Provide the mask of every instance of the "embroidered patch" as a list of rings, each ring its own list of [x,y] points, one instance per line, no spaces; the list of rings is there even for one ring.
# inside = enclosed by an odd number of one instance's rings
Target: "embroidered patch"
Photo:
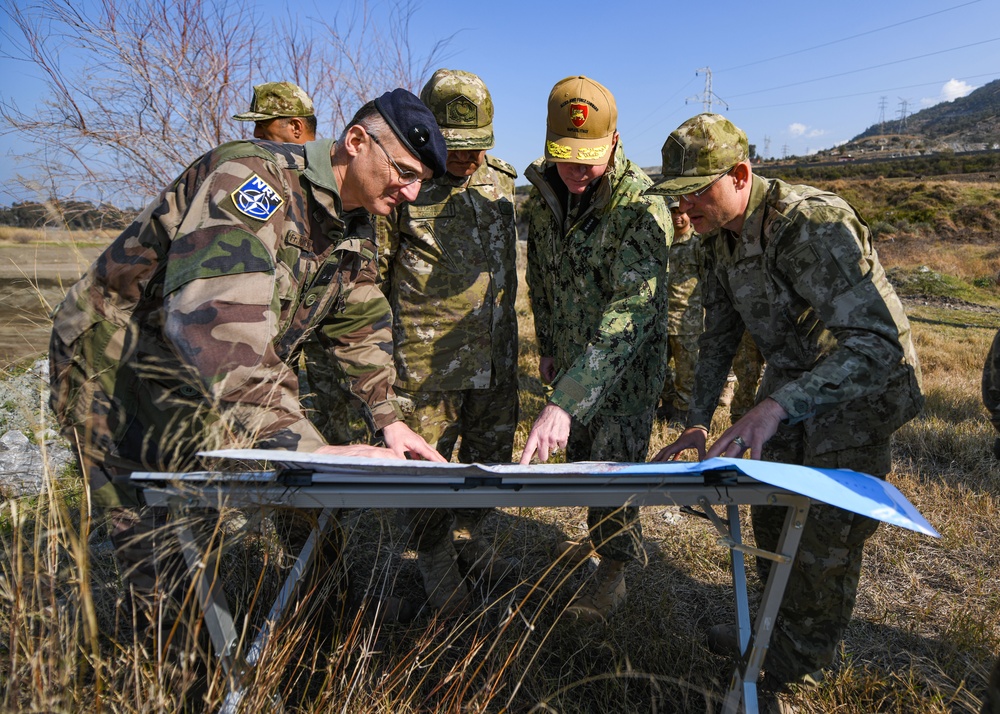
[[[578,128],[582,126],[586,122],[589,115],[589,108],[586,104],[580,103],[572,103],[570,106],[570,119],[573,125]]]
[[[577,150],[577,158],[580,160],[595,160],[604,156],[610,147],[610,145],[598,145],[600,146],[588,147],[582,147]]]
[[[232,193],[231,197],[237,209],[242,213],[256,220],[265,221],[283,204],[284,200],[271,186],[255,174]]]
[[[571,158],[573,150],[571,148],[563,146],[557,143],[547,140],[546,147],[548,153],[552,158],[559,159],[567,159]]]

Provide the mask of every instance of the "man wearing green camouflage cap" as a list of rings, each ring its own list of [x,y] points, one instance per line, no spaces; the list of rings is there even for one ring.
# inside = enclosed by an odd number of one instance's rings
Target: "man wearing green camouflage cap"
[[[385,275],[383,286],[392,307],[397,393],[413,405],[405,420],[449,461],[460,438],[458,457],[461,462],[510,463],[518,415],[517,368],[517,323],[514,305],[517,290],[514,191],[515,169],[485,152],[494,147],[492,98],[481,78],[461,70],[438,69],[422,89],[420,98],[433,112],[448,148],[447,172],[439,178],[424,184],[417,198],[395,213],[384,249]],[[474,532],[486,509],[429,509],[402,512],[403,523],[411,533],[430,606],[454,611],[464,603],[469,592],[462,573],[499,577],[500,562],[494,559],[493,549]]]
[[[617,107],[610,90],[588,77],[576,76],[560,80],[550,92],[544,155],[524,172],[533,185],[526,204],[528,265],[526,274],[539,348],[540,379],[552,387],[548,400],[532,427],[520,461],[525,465],[537,454],[542,461],[564,447],[568,461],[645,461],[660,387],[663,383],[666,336],[668,246],[673,231],[663,199],[642,195],[651,182],[638,166],[626,158],[617,130]],[[560,557],[585,558],[596,550],[601,563],[583,593],[568,606],[567,613],[589,621],[602,620],[625,599],[625,562],[644,557],[637,507],[588,509],[589,543],[565,544]]]
[[[666,378],[661,393],[657,417],[667,419],[671,425],[685,423],[694,379],[694,368],[697,361],[697,341],[704,328],[704,314],[701,297],[701,282],[704,271],[703,249],[701,236],[695,232],[686,214],[680,210],[678,202],[674,197],[666,200],[674,230],[669,252],[667,332],[668,338]]]
[[[273,141],[301,144],[315,139],[317,124],[312,100],[302,88],[290,82],[272,82],[254,86],[249,111],[232,116],[239,121],[254,121],[255,125],[253,134],[255,138]]]
[[[921,409],[920,371],[908,321],[874,249],[869,228],[851,205],[832,193],[752,175],[746,135],[721,115],[701,114],[681,124],[663,145],[663,178],[648,193],[676,196],[698,232],[704,234],[711,268],[703,289],[707,328],[701,339],[692,406],[684,433],[654,459],[668,460],[687,449],[696,449],[700,458],[740,456],[826,468],[850,468],[884,478],[892,468],[890,436]],[[854,606],[865,540],[875,531],[877,522],[827,505],[812,505],[765,663],[768,681],[774,686],[815,681],[832,661]],[[768,363],[755,407],[722,434],[705,454],[709,422],[744,330],[748,331]],[[752,507],[756,542],[768,550],[775,546],[786,514],[783,507]],[[735,626],[719,626],[709,633],[715,649],[736,650]],[[757,559],[763,577],[768,573],[767,562]]]

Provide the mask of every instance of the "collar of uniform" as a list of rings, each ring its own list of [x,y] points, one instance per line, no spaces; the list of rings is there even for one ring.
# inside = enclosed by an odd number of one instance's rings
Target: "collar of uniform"
[[[764,205],[768,187],[767,181],[756,174],[752,174],[752,181],[749,201],[744,213],[744,220],[740,237],[752,236],[759,237],[761,232],[764,211],[760,210]],[[734,236],[731,231],[726,230],[727,235]]]
[[[304,145],[306,161],[306,167],[303,173],[304,177],[313,185],[326,189],[332,193],[337,215],[343,212],[336,179],[333,173],[331,158],[335,141],[331,139],[322,139],[308,142]]]

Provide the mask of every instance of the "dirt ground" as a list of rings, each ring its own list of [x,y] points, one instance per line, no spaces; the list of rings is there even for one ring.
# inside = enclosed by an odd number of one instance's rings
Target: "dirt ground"
[[[82,274],[104,247],[86,247],[0,243],[0,368],[5,368],[14,363],[47,350],[50,328],[49,313],[62,299],[68,289]]]

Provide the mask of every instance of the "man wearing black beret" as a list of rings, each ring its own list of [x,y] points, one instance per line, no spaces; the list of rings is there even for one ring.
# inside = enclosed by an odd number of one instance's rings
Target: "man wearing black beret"
[[[392,386],[394,375],[390,307],[378,287],[373,217],[417,196],[421,181],[444,174],[447,152],[433,115],[416,96],[398,88],[363,106],[337,141],[319,140],[300,145],[242,140],[221,145],[192,162],[99,257],[54,313],[50,354],[53,409],[80,457],[91,501],[108,515],[111,539],[140,603],[140,615],[153,616],[157,577],[169,560],[144,537],[164,516],[147,507],[127,476],[134,470],[186,471],[197,467],[196,452],[207,448],[250,447],[401,459],[408,455],[441,462],[443,458],[403,422]],[[327,360],[338,362],[351,377],[351,391],[366,403],[372,424],[381,432],[386,448],[363,445],[329,446],[301,408],[297,371],[298,356],[307,338],[317,340]]]

